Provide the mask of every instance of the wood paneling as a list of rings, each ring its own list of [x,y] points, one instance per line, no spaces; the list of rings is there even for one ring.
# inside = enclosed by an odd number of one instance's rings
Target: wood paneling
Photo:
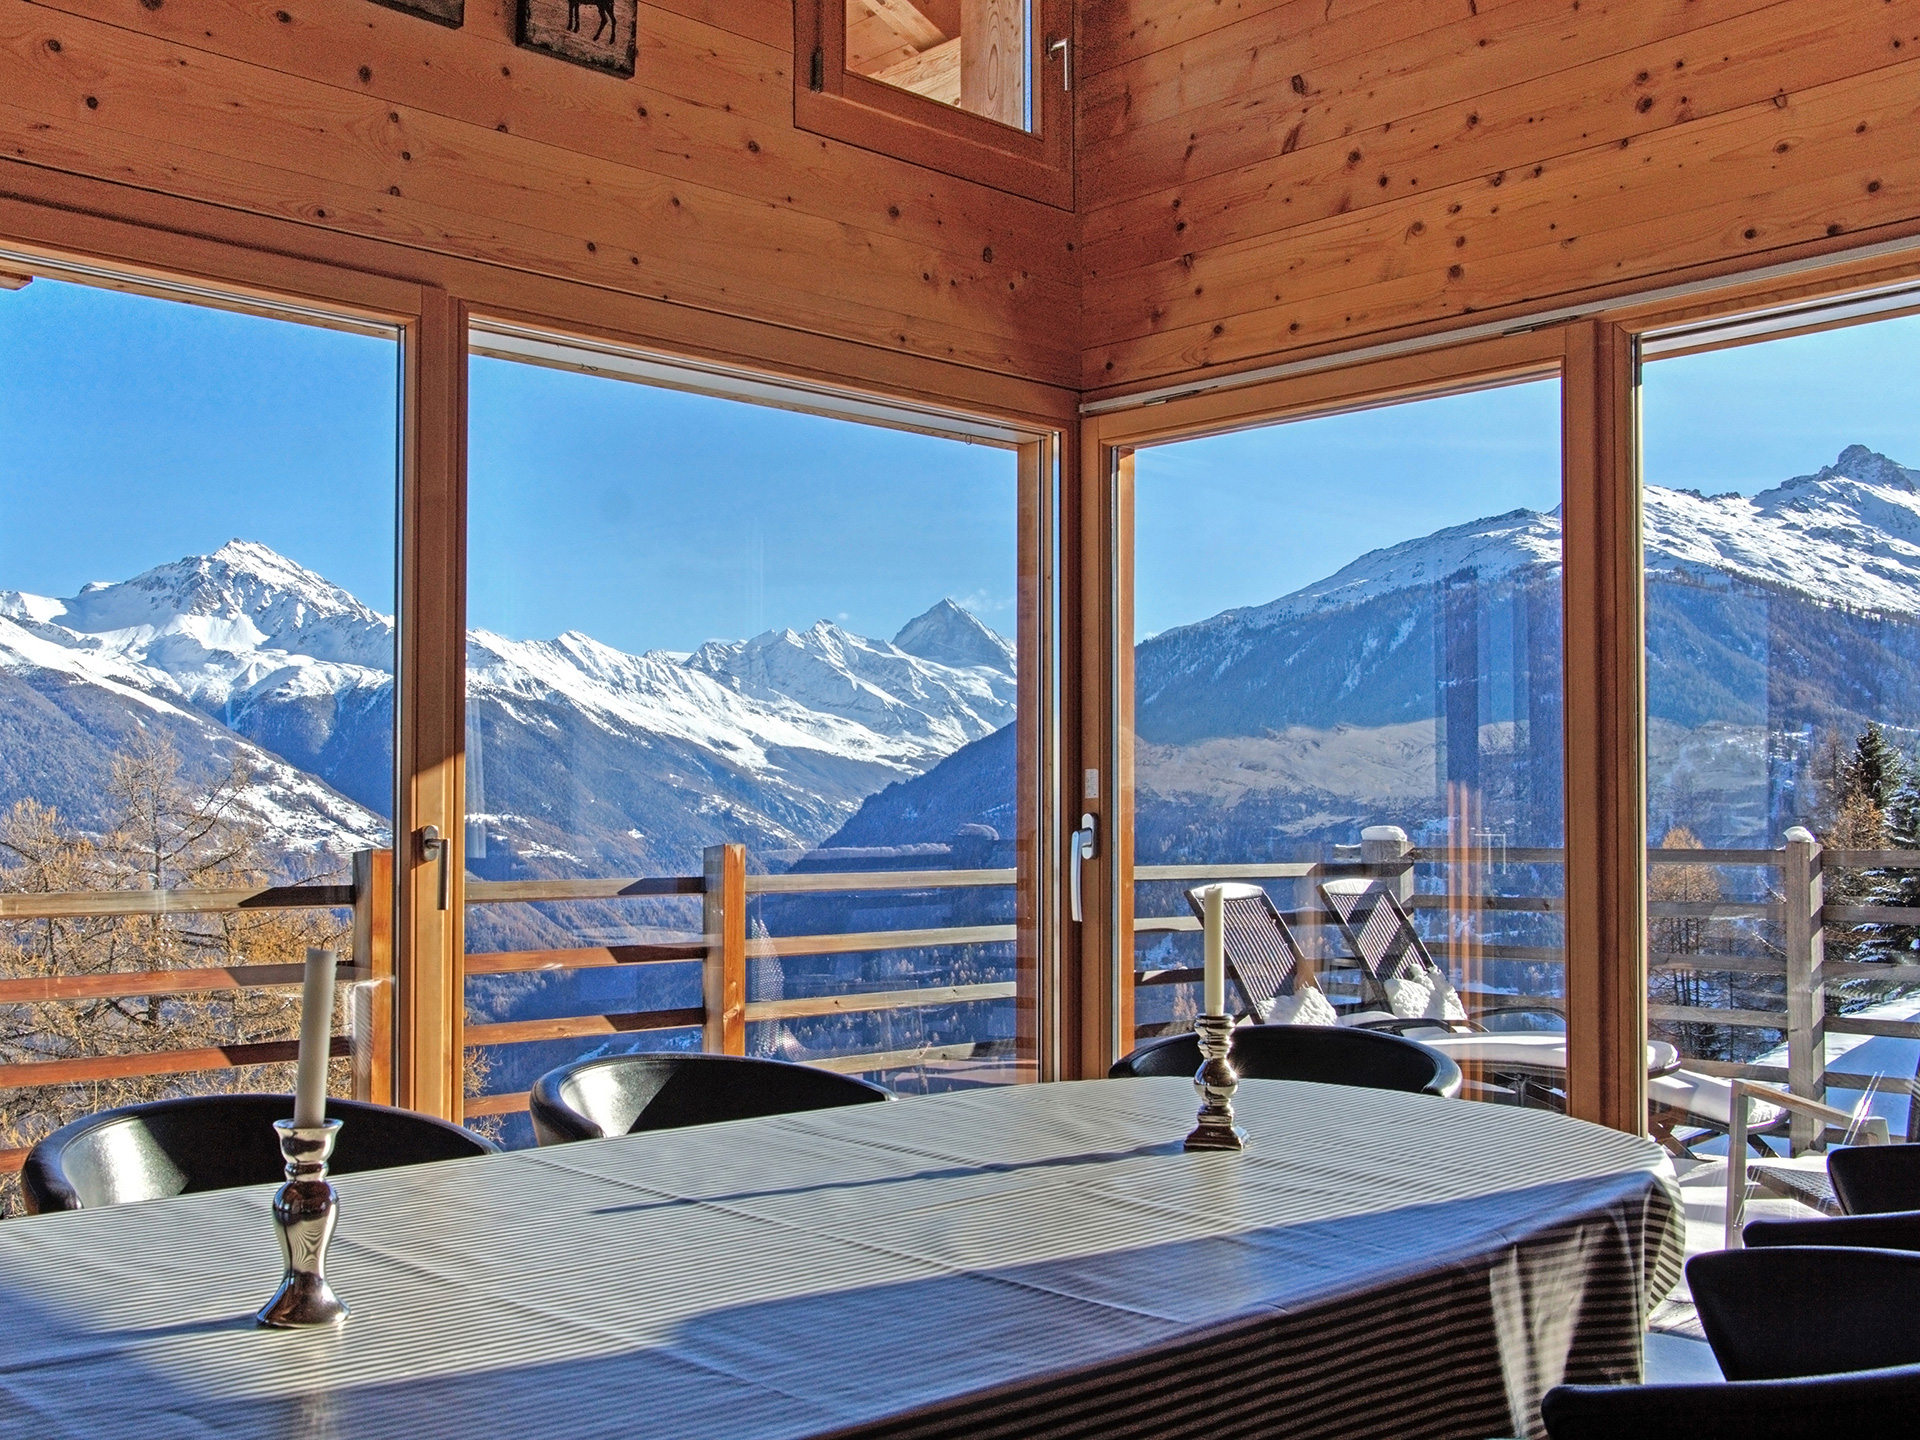
[[[1694,268],[1763,263],[1781,249],[1839,237],[1920,229],[1920,151],[1910,142],[1920,111],[1920,0],[1628,0],[1572,6],[1565,0],[1276,4],[1200,5],[1181,0],[1121,4],[1085,37],[1079,121],[1088,389],[1108,389],[1311,347],[1340,345],[1528,303],[1611,292]]]
[[[512,47],[505,3],[471,5],[465,29],[450,32],[356,0],[176,0],[150,9],[140,0],[5,1],[0,17],[0,155],[305,224],[1028,378],[1062,381],[1076,374],[1077,261],[1071,215],[796,130],[792,124],[791,11],[787,5],[642,5],[637,80],[625,83]]]

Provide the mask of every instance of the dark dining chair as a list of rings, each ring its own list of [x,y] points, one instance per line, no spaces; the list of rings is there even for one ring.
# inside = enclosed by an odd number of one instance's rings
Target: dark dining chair
[[[1229,1058],[1241,1078],[1295,1080],[1430,1094],[1450,1098],[1457,1096],[1463,1080],[1458,1066],[1447,1056],[1413,1041],[1380,1031],[1301,1025],[1242,1025],[1233,1030]],[[1197,1035],[1189,1031],[1150,1039],[1110,1067],[1109,1078],[1156,1076],[1192,1077],[1201,1063]]]
[[[1854,1216],[1920,1210],[1920,1144],[1910,1143],[1894,1145],[1867,1145],[1836,1148],[1828,1156],[1827,1170],[1836,1196],[1845,1214]]]
[[[1573,1385],[1556,1387],[1546,1395],[1540,1411],[1551,1440],[1699,1440],[1719,1435],[1745,1440],[1837,1440],[1841,1437],[1889,1437],[1910,1433],[1920,1398],[1920,1364],[1836,1375],[1761,1381],[1665,1385]]]
[[[1750,1248],[1801,1246],[1857,1247],[1913,1251],[1920,1251],[1920,1210],[1903,1212],[1794,1219],[1760,1219],[1745,1224],[1741,1234],[1745,1245]]]
[[[99,1207],[189,1193],[284,1180],[285,1169],[273,1121],[292,1118],[293,1096],[284,1094],[220,1094],[177,1098],[107,1110],[69,1123],[34,1145],[21,1172],[27,1208],[39,1212]],[[493,1153],[498,1147],[487,1139],[445,1121],[419,1113],[362,1102],[329,1099],[327,1116],[343,1121],[329,1167],[334,1175]]]
[[[1687,1280],[1699,1317],[1723,1374],[1732,1381],[1773,1380],[1920,1364],[1920,1328],[1912,1324],[1914,1297],[1920,1294],[1920,1254],[1891,1250],[1830,1247],[1781,1247],[1713,1252],[1695,1256],[1686,1266]]]
[[[537,1142],[548,1145],[688,1126],[890,1100],[887,1090],[850,1076],[790,1062],[689,1052],[665,1052],[602,1057],[559,1067],[538,1079],[528,1101]]]

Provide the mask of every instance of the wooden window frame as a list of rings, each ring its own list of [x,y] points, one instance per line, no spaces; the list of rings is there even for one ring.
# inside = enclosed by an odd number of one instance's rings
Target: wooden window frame
[[[1572,1113],[1629,1129],[1644,1129],[1644,926],[1602,924],[1623,896],[1617,856],[1644,845],[1644,801],[1644,747],[1637,725],[1623,735],[1617,721],[1640,697],[1612,682],[1618,649],[1575,648],[1573,634],[1593,632],[1601,621],[1594,570],[1603,552],[1638,573],[1637,486],[1631,489],[1634,545],[1622,560],[1620,531],[1599,528],[1624,500],[1616,487],[1601,487],[1592,403],[1598,384],[1581,345],[1593,342],[1579,326],[1533,331],[1188,396],[1087,418],[1081,436],[1082,556],[1079,592],[1084,637],[1079,683],[1093,703],[1081,715],[1082,763],[1112,777],[1099,809],[1109,843],[1089,878],[1087,920],[1068,941],[1085,998],[1079,1040],[1081,1073],[1096,1074],[1132,1046],[1133,886],[1130,879],[1134,810],[1132,735],[1132,495],[1134,454],[1139,448],[1329,414],[1409,402],[1535,379],[1558,378],[1562,389],[1563,600],[1568,626],[1564,657],[1568,874],[1594,875],[1594,883],[1569,887],[1566,956],[1568,1005],[1598,1022],[1569,1027],[1569,1082]],[[1636,606],[1610,630],[1619,646],[1640,633]],[[1635,992],[1642,996],[1638,1027],[1622,1008]],[[1642,894],[1637,870],[1625,888]],[[1589,998],[1605,993],[1610,1009]]]
[[[1054,39],[1067,38],[1069,62],[1074,41],[1073,10],[1067,0],[1032,0],[1031,57],[1033,130],[1023,131],[849,71],[845,64],[846,0],[795,0],[794,122],[797,128],[1063,209],[1073,209],[1073,97],[1062,81],[1061,62],[1046,55],[1047,47]]]

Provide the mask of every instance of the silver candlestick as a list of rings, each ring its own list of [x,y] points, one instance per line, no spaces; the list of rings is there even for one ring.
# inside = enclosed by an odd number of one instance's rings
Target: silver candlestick
[[[1239,1150],[1246,1147],[1246,1133],[1234,1123],[1232,1100],[1239,1080],[1228,1058],[1234,1021],[1230,1015],[1197,1015],[1194,1023],[1203,1060],[1193,1080],[1200,1100],[1196,1126],[1185,1140],[1185,1150]]]
[[[285,1163],[286,1181],[276,1195],[273,1208],[286,1268],[278,1291],[256,1317],[260,1325],[278,1328],[302,1328],[340,1324],[348,1314],[348,1306],[336,1296],[324,1276],[325,1253],[338,1217],[337,1194],[327,1177],[328,1165],[342,1122],[334,1118],[316,1126],[297,1126],[291,1119],[274,1122]]]

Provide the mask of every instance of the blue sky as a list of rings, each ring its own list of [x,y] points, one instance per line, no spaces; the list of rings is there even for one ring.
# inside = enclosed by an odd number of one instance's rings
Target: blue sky
[[[1010,452],[482,359],[475,361],[472,404],[470,612],[473,623],[521,638],[580,629],[621,648],[690,648],[705,639],[828,618],[881,637],[944,595],[966,602],[1003,633],[1013,631],[1015,477]],[[391,608],[396,356],[391,342],[44,281],[0,296],[0,588],[62,595],[241,537],[262,540],[384,609]],[[1277,426],[1142,452],[1138,469],[1138,628],[1144,634],[1280,595],[1330,573],[1361,552],[1512,507],[1558,503],[1558,386],[1548,382]],[[1920,318],[1648,365],[1644,401],[1647,476],[1653,483],[1751,491],[1818,468],[1856,440],[1920,466]]]

